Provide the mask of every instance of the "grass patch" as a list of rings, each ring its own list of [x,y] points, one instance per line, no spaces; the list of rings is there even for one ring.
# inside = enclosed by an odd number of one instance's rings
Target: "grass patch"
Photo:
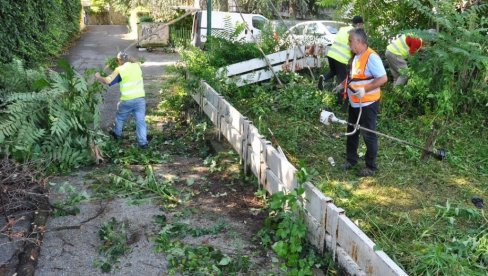
[[[450,223],[437,213],[440,206],[446,206],[448,202],[453,206],[482,214],[471,202],[472,197],[488,198],[488,153],[486,115],[479,113],[446,118],[433,114],[412,117],[402,113],[396,113],[389,109],[394,95],[386,87],[383,94],[385,99],[378,120],[378,131],[423,146],[435,127],[438,132],[435,147],[447,149],[447,159],[441,162],[431,158],[425,161],[420,160],[422,152],[414,148],[380,137],[378,158],[379,172],[375,177],[359,178],[354,172],[342,172],[339,166],[331,167],[327,159],[332,156],[339,165],[345,162],[345,127],[338,125],[327,127],[319,123],[319,111],[326,107],[342,119],[348,118],[334,103],[334,96],[327,91],[317,91],[315,85],[311,80],[301,77],[291,77],[285,88],[276,88],[272,82],[238,88],[222,85],[215,88],[244,115],[251,119],[262,134],[270,140],[269,128],[291,162],[297,165],[301,163],[306,167],[318,171],[314,184],[326,194],[334,199],[337,205],[345,209],[348,215],[370,237],[410,274],[419,275],[433,270],[441,274],[454,271],[464,274],[483,274],[488,267],[485,260],[487,253],[482,253],[481,257],[468,261],[456,259],[460,251],[451,250],[453,241],[473,241],[472,246],[462,252],[483,252],[483,243],[488,236],[484,230],[488,225],[483,216],[462,217],[452,216],[456,223]],[[438,252],[439,262],[427,262],[433,252]],[[360,157],[365,156],[366,148],[361,139],[359,150]],[[361,158],[357,171],[365,165]]]

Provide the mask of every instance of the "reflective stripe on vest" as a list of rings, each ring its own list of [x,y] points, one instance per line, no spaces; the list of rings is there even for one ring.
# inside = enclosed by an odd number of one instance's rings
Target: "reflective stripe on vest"
[[[121,79],[122,79],[120,83],[121,100],[125,101],[137,98],[145,97],[145,94],[142,75],[142,71],[138,63],[125,62],[122,66],[118,67],[118,69]]]
[[[345,27],[341,27],[336,35],[334,42],[327,52],[327,56],[336,60],[341,63],[348,64],[349,59],[353,56],[348,44],[349,32],[353,27],[351,26],[347,26]]]
[[[365,85],[374,81],[374,78],[371,76],[367,76],[364,74],[368,60],[370,55],[373,54],[378,55],[369,47],[361,56],[355,64],[355,68],[351,68],[352,76],[351,81],[347,84],[348,86],[347,92],[350,99],[353,103],[359,104],[359,99],[355,96],[351,94],[355,93],[349,88],[356,89],[366,86]],[[366,92],[364,96],[361,100],[361,104],[367,104],[379,100],[381,96],[381,92],[379,87],[377,88]]]
[[[408,55],[409,46],[406,44],[406,35],[401,35],[390,43],[387,47],[387,50],[393,54],[404,57],[405,59]]]

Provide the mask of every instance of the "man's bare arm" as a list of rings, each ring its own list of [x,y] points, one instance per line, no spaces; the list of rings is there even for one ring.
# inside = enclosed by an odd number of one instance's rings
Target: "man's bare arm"
[[[116,78],[119,73],[117,69],[115,69],[110,75],[106,77],[102,77],[99,72],[96,72],[95,75],[95,79],[99,81],[104,84],[109,84]]]

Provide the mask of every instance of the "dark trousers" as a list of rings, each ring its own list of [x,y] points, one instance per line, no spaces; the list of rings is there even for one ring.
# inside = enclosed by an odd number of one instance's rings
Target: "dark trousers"
[[[336,76],[336,83],[339,84],[347,77],[347,65],[337,61],[338,60],[332,59],[334,58],[327,57],[330,70],[327,74],[324,75],[324,82],[329,80]],[[340,94],[339,92],[337,100],[338,104],[342,104],[343,100],[343,96],[341,92]]]
[[[378,147],[377,135],[366,131],[361,131],[367,149],[365,157],[365,162],[367,167],[373,170],[377,170],[376,162]],[[377,101],[370,105],[362,108],[362,114],[359,123],[362,127],[367,128],[372,130],[376,130],[377,115],[379,110],[379,102]],[[358,157],[357,151],[359,144],[359,135],[360,131],[359,130],[353,135],[347,136],[346,148],[347,160],[351,165],[357,165],[359,156]],[[348,122],[355,124],[359,115],[360,108],[354,108],[349,105]],[[347,131],[350,132],[355,128],[352,126],[348,126]]]

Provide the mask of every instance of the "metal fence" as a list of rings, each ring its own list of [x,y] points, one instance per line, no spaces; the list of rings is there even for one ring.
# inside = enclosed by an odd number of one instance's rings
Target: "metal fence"
[[[173,47],[184,47],[184,48],[188,47],[191,43],[191,30],[187,29],[180,29],[172,28],[172,26],[170,26],[170,42]]]

